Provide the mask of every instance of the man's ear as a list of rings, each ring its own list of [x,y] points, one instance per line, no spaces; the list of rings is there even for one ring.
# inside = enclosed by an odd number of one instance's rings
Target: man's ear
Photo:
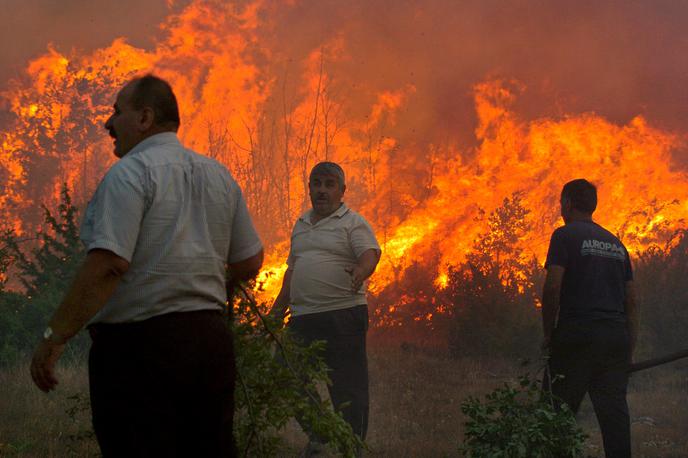
[[[139,117],[140,127],[141,131],[147,131],[153,127],[155,123],[155,113],[153,109],[149,107],[145,107],[141,110],[140,119]]]
[[[570,210],[572,207],[572,202],[570,198],[566,197],[562,197],[561,201],[561,205],[563,209]]]
[[[342,185],[342,195],[345,193],[346,189],[346,185]]]

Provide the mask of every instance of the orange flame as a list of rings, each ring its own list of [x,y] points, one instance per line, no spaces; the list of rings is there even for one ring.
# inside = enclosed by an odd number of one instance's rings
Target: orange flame
[[[85,202],[113,160],[111,143],[102,127],[119,86],[135,75],[151,71],[171,81],[181,105],[183,142],[225,163],[241,184],[269,253],[261,278],[261,298],[268,303],[280,288],[291,225],[308,206],[307,171],[318,161],[328,159],[343,163],[349,179],[346,201],[370,220],[383,247],[383,257],[369,289],[376,295],[394,284],[407,268],[417,263],[434,272],[434,288],[443,288],[448,282],[447,265],[461,263],[483,229],[475,218],[498,207],[504,198],[522,191],[534,227],[519,243],[542,261],[550,233],[558,223],[558,197],[563,182],[583,176],[600,186],[599,222],[621,235],[633,253],[669,239],[670,233],[685,226],[688,213],[688,182],[684,171],[673,168],[670,153],[682,143],[680,136],[655,128],[641,116],[622,126],[591,113],[574,114],[558,119],[521,120],[511,106],[527,89],[519,82],[491,79],[473,86],[477,121],[475,149],[447,146],[417,147],[390,134],[402,119],[409,100],[423,96],[412,84],[371,94],[364,81],[345,81],[332,68],[349,58],[346,36],[340,36],[311,51],[300,63],[293,77],[277,63],[288,59],[261,45],[256,30],[262,26],[268,7],[259,1],[243,8],[221,2],[195,2],[163,23],[164,37],[151,52],[136,48],[121,38],[89,55],[64,56],[53,49],[29,64],[25,78],[0,95],[12,116],[0,128],[0,175],[5,183],[0,198],[0,215],[18,232],[37,222],[29,216],[39,201],[55,204],[61,183],[68,182],[77,202]],[[403,312],[406,299],[401,295],[388,309]]]

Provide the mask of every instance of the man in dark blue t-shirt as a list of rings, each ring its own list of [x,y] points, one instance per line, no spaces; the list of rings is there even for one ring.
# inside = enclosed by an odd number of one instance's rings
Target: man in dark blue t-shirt
[[[637,315],[632,284],[632,269],[627,250],[618,238],[591,220],[597,205],[596,187],[582,178],[565,184],[561,194],[561,213],[566,225],[557,229],[552,235],[546,262],[547,275],[544,286],[542,310],[544,334],[543,348],[550,353],[549,372],[551,377],[562,376],[551,383],[547,378],[544,384],[576,413],[586,392],[590,395],[601,428],[606,457],[630,457],[630,425],[626,394],[628,379],[628,366],[631,361],[637,334]]]

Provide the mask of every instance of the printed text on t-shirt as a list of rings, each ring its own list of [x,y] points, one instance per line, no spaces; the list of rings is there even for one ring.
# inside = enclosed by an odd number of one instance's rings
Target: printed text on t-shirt
[[[600,241],[598,240],[590,239],[583,241],[581,249],[581,255],[586,256],[590,255],[594,256],[598,256],[616,259],[623,261],[626,257],[624,249],[620,246],[613,243]]]

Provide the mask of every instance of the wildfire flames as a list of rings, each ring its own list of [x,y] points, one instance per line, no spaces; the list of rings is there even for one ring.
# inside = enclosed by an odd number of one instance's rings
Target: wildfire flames
[[[688,214],[688,182],[684,171],[672,164],[671,152],[682,146],[682,136],[656,128],[641,115],[622,126],[592,113],[570,114],[556,118],[522,119],[513,107],[519,97],[529,96],[524,84],[506,77],[475,81],[472,90],[477,120],[472,147],[407,142],[394,133],[414,122],[407,110],[409,102],[425,96],[413,83],[377,92],[367,86],[363,69],[357,79],[337,73],[338,64],[351,59],[345,34],[321,44],[296,64],[260,42],[258,30],[265,27],[267,5],[259,2],[244,7],[197,1],[163,23],[164,37],[151,52],[137,48],[120,39],[88,55],[64,55],[52,49],[29,64],[24,79],[12,83],[0,97],[0,184],[0,213],[6,225],[20,232],[35,225],[37,204],[55,205],[61,184],[66,181],[77,202],[83,204],[114,159],[111,141],[102,126],[109,113],[117,90],[132,76],[151,71],[169,80],[178,95],[182,117],[182,142],[225,163],[240,183],[267,249],[261,297],[267,301],[279,290],[292,222],[310,205],[307,194],[307,172],[320,159],[340,162],[348,173],[347,203],[370,220],[383,247],[383,256],[370,288],[375,295],[392,286],[409,266],[419,265],[433,273],[436,289],[446,285],[447,265],[461,262],[484,227],[479,218],[498,207],[504,199],[520,191],[533,228],[520,241],[526,252],[543,261],[549,235],[558,224],[558,198],[563,182],[584,176],[599,186],[598,222],[618,233],[633,253],[668,241],[674,230],[685,227]]]

